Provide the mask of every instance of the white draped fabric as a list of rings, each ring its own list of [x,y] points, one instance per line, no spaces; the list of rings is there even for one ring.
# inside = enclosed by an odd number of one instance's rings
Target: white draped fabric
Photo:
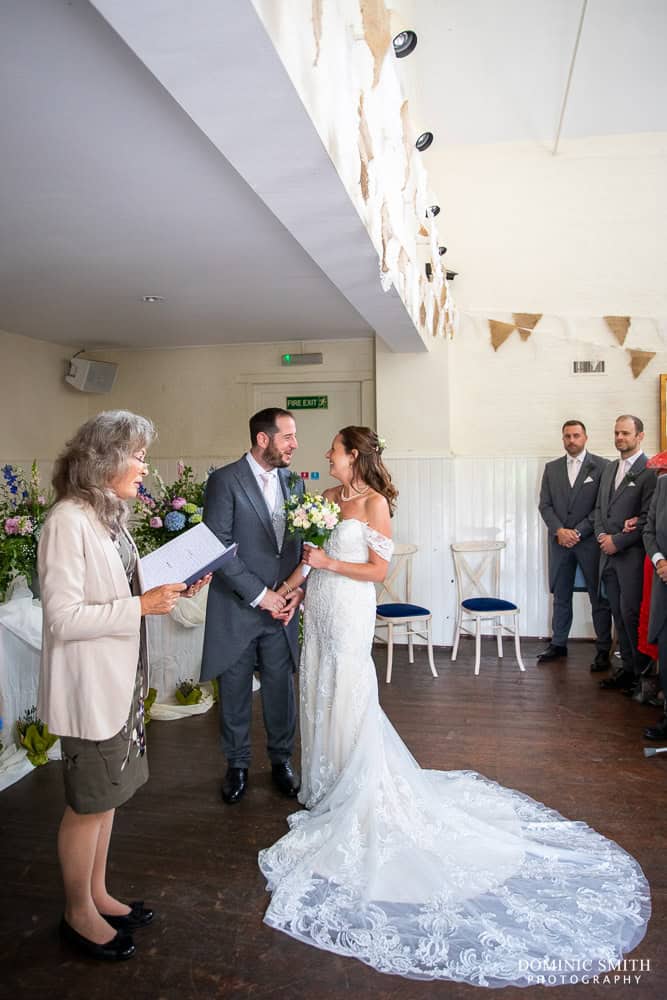
[[[5,748],[0,756],[0,790],[33,770],[25,751],[16,744],[15,722],[37,701],[41,645],[42,609],[23,579],[18,578],[8,601],[0,604],[0,716],[4,722],[0,738]],[[211,693],[206,689],[200,704],[189,706],[178,705],[174,693],[179,680],[199,681],[207,592],[206,588],[194,598],[179,600],[171,616],[150,616],[147,625],[151,673],[150,684],[158,692],[151,713],[153,719],[175,719],[208,711],[214,703]],[[49,757],[60,757],[59,742],[49,752]]]
[[[380,708],[371,648],[375,618],[374,586],[319,569],[311,573],[307,593],[301,666],[302,802],[307,808],[288,817],[290,832],[258,856],[272,895],[265,922],[310,945],[358,959],[380,971],[420,979],[448,979],[483,986],[530,985],[534,962],[574,961],[606,969],[643,938],[650,913],[649,889],[640,866],[623,849],[580,822],[567,820],[544,805],[472,772],[422,771]],[[326,547],[334,558],[350,562],[367,562],[369,547],[388,552],[360,521],[346,519],[337,526]]]

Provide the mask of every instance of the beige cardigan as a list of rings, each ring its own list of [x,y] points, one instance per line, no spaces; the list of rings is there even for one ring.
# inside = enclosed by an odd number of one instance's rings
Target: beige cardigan
[[[139,655],[141,613],[140,598],[132,596],[121,560],[111,538],[89,505],[73,500],[64,500],[57,503],[49,513],[41,534],[38,551],[38,569],[43,610],[42,656],[37,710],[39,716],[54,734],[97,740],[107,739],[119,732],[126,721],[131,704]]]

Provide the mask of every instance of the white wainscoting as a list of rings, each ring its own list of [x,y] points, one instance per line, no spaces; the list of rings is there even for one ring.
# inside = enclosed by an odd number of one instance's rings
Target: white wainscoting
[[[546,459],[513,457],[489,458],[388,458],[387,463],[400,493],[395,523],[395,540],[417,544],[420,550],[415,557],[413,576],[413,600],[432,609],[434,644],[451,646],[456,613],[456,587],[450,545],[455,541],[504,540],[507,545],[502,556],[501,594],[516,602],[521,610],[521,634],[529,636],[550,636],[551,603],[548,587],[546,529],[537,508],[541,478]],[[587,594],[576,594],[572,637],[594,636]]]

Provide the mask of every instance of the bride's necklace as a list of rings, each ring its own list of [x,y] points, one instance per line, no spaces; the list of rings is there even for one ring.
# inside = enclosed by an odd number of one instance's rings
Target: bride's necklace
[[[364,489],[360,490],[356,489],[351,482],[349,485],[352,495],[344,496],[344,487],[341,485],[340,499],[345,502],[355,499],[365,495],[370,491],[370,487],[367,485]]]

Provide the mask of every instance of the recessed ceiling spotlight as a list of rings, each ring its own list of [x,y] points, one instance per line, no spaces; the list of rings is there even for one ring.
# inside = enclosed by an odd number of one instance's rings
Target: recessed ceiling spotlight
[[[447,247],[443,246],[439,246],[438,248],[438,252],[440,256],[443,256],[447,251]]]
[[[421,152],[429,148],[433,142],[434,136],[432,132],[428,131],[419,135],[415,143],[417,150]]]
[[[405,57],[413,52],[417,44],[417,35],[415,31],[411,30],[405,30],[396,35],[393,40],[393,46],[396,57],[401,58]]]
[[[425,212],[426,218],[433,217],[437,216],[440,212],[440,206],[436,205],[432,205],[427,208]]]
[[[159,295],[144,295],[141,300],[146,303],[156,303],[165,301],[164,297]]]

